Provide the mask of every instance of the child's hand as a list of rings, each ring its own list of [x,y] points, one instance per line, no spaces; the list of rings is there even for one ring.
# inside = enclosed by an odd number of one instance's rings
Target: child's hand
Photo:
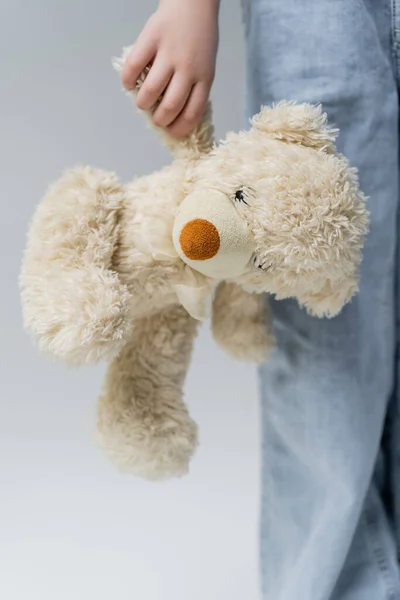
[[[130,90],[134,88],[137,78],[146,66],[151,62],[151,69],[137,97],[137,106],[145,111],[152,108],[162,93],[164,94],[162,101],[155,111],[153,117],[155,124],[165,129],[174,137],[183,137],[191,133],[201,118],[208,98],[214,77],[218,40],[218,16],[219,0],[160,0],[159,8],[147,22],[128,56],[122,72],[122,80],[126,89]]]

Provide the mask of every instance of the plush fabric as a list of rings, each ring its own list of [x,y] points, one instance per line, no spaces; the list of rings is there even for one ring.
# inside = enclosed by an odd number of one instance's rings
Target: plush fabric
[[[309,312],[320,317],[336,315],[357,291],[359,266],[368,217],[363,194],[359,191],[356,173],[335,149],[336,130],[330,129],[320,107],[282,102],[255,115],[248,132],[230,133],[218,146],[214,143],[210,104],[195,131],[183,140],[174,140],[159,130],[160,137],[173,153],[173,163],[160,171],[122,185],[115,174],[84,166],[69,170],[48,190],[33,216],[21,271],[21,293],[25,326],[43,351],[69,364],[78,365],[106,360],[110,363],[99,405],[98,431],[101,444],[117,466],[143,477],[158,479],[185,473],[197,444],[196,426],[191,420],[181,395],[198,323],[211,313],[215,340],[237,359],[265,361],[274,342],[269,322],[265,292],[281,298],[295,297]],[[126,54],[114,64],[120,70]],[[135,90],[144,82],[144,73]]]

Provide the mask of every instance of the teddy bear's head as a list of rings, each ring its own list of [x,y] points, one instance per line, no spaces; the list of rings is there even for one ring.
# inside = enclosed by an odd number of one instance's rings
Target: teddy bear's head
[[[327,126],[326,117],[320,107],[285,102],[263,110],[253,118],[250,130],[231,134],[198,162],[190,189],[177,214],[173,233],[175,247],[182,259],[193,268],[211,278],[234,280],[249,291],[274,293],[278,298],[296,297],[312,314],[334,316],[357,290],[358,270],[364,238],[368,227],[368,214],[365,207],[365,198],[359,190],[356,172],[336,150],[334,143],[337,132]]]

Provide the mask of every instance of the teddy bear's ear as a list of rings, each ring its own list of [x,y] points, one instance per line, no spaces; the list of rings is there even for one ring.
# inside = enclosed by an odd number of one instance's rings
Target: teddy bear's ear
[[[338,130],[328,126],[326,113],[323,113],[320,105],[317,106],[305,103],[301,104],[297,104],[294,102],[283,101],[270,107],[263,107],[259,113],[252,118],[251,123],[254,129],[261,131],[276,139],[305,146],[330,153],[336,153],[335,140],[338,134]]]

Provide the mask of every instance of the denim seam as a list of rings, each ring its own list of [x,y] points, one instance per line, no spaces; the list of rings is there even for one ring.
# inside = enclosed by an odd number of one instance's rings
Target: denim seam
[[[269,454],[267,446],[269,438],[268,432],[266,431],[268,421],[266,418],[266,400],[264,392],[262,388],[262,373],[263,369],[261,365],[258,372],[258,383],[261,399],[261,425],[262,431],[261,442],[261,496],[260,501],[261,505],[260,516],[260,550],[259,557],[260,563],[259,567],[261,576],[261,588],[262,596],[266,597],[267,593],[266,584],[266,574],[267,554],[265,545],[265,541],[263,538],[268,520],[266,513],[270,504],[269,499],[269,486],[265,484],[265,462]]]
[[[400,565],[400,532],[399,528],[400,514],[399,502],[400,496],[400,484],[397,477],[393,476],[393,471],[397,471],[400,464],[400,458],[397,451],[392,456],[392,469],[391,484],[394,490],[393,505],[397,559]],[[394,64],[395,76],[398,84],[400,74],[399,55],[399,49],[400,17],[398,0],[391,0],[392,17],[391,40],[392,59]],[[400,419],[398,401],[400,389],[399,382],[399,374],[395,373],[394,377],[393,396],[393,405],[391,419],[392,426]],[[398,307],[400,286],[398,270],[399,269],[400,247],[398,241],[397,250],[397,259],[398,263],[396,273],[394,292],[396,306]],[[400,351],[399,328],[399,316],[397,311],[397,317],[394,325],[397,332],[395,355],[395,365],[399,364]],[[391,432],[391,436],[395,438],[398,431],[396,424]],[[399,226],[400,224],[400,210],[398,208],[397,220]]]
[[[386,589],[386,600],[399,600],[399,596],[396,592],[395,586],[390,574],[390,570],[383,550],[379,542],[378,519],[375,512],[371,509],[365,509],[363,515],[366,526],[366,531],[369,537],[371,544],[371,548],[378,570],[381,575],[383,583]]]
[[[398,8],[397,4],[398,0],[391,0],[392,12],[392,21],[391,34],[392,38],[391,43],[391,47],[392,55],[394,62],[396,70],[396,78],[398,78],[399,72],[399,66],[398,45],[399,41],[398,36],[398,29],[397,24],[398,16]]]

